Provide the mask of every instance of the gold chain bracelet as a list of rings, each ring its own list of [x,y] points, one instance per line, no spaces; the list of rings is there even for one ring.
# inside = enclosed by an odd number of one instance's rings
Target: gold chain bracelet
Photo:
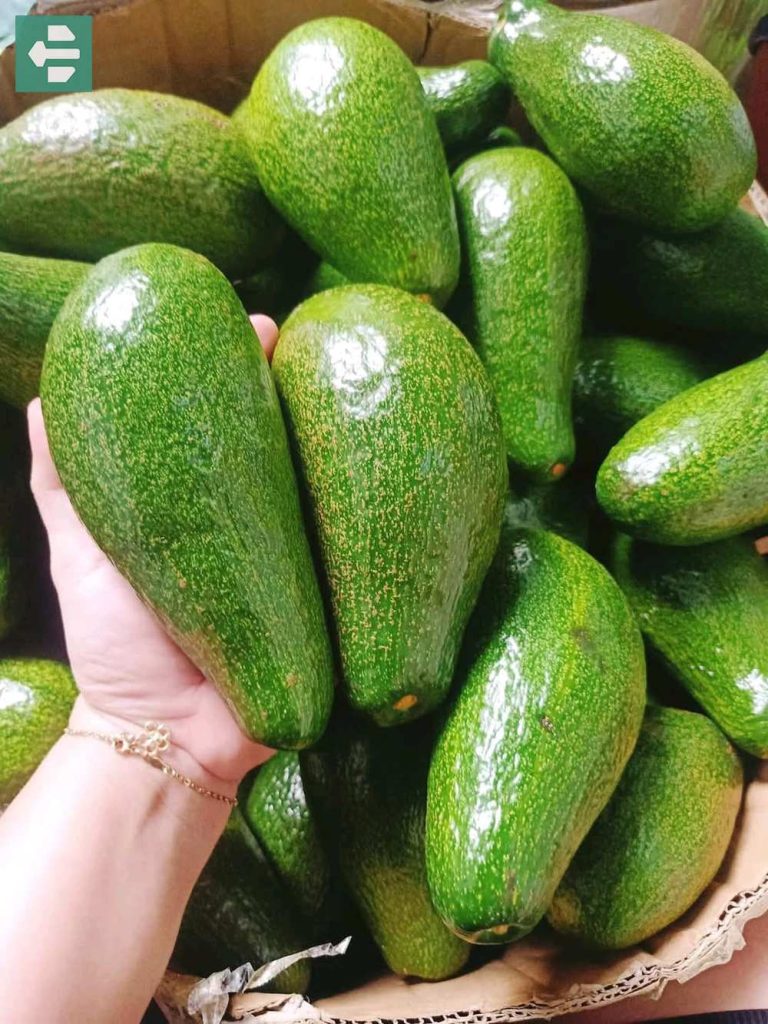
[[[169,748],[171,741],[170,729],[164,724],[148,720],[144,725],[143,732],[139,734],[131,734],[127,732],[112,734],[66,728],[63,733],[69,736],[96,739],[106,743],[120,754],[139,756],[149,764],[198,794],[227,804],[232,807],[237,806],[237,799],[202,786],[176,769],[160,756]]]

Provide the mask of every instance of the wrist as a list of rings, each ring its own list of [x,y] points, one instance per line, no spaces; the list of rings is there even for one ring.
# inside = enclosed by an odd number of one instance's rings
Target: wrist
[[[166,780],[168,785],[180,789],[187,788],[193,799],[209,801],[213,799],[195,791],[195,786],[234,800],[237,788],[237,780],[224,778],[213,773],[195,757],[193,753],[178,741],[171,727],[168,746],[160,755],[163,761],[179,774],[192,782],[194,786],[183,785],[182,781],[168,776]],[[69,728],[75,731],[116,737],[122,734],[129,736],[140,736],[146,723],[134,721],[94,707],[80,694],[74,704],[69,721]],[[117,756],[130,756],[116,751]],[[130,759],[139,761],[143,759],[137,756]]]

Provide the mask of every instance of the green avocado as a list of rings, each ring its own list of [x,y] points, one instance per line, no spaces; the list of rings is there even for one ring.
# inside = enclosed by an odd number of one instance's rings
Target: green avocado
[[[256,75],[247,108],[238,122],[251,138],[253,159],[268,198],[312,248],[352,282],[381,282],[430,296],[442,306],[458,281],[459,243],[446,161],[437,127],[415,69],[398,45],[376,28],[352,18],[330,17],[310,21],[293,30],[279,42]]]
[[[198,103],[170,95],[126,89],[105,89],[90,93],[58,96],[37,105],[0,130],[0,234],[11,243],[47,255],[90,261],[141,242],[168,242],[201,252],[231,277],[248,272],[269,257],[281,236],[281,225],[264,198],[245,139],[225,115]]]
[[[172,962],[186,972],[205,976],[225,968],[234,969],[246,963],[256,967],[308,947],[307,925],[293,906],[239,810],[235,808],[222,835],[192,892],[182,922]],[[309,986],[310,974],[309,960],[301,960],[285,970],[269,983],[270,992],[304,993]]]
[[[684,347],[648,339],[619,335],[585,337],[582,341],[573,384],[573,406],[579,453],[601,461],[630,428],[662,404],[717,372],[718,367],[715,360]]]
[[[750,537],[737,537],[715,543],[689,547],[668,547],[637,541],[620,534],[614,541],[611,568],[628,599],[651,649],[735,745],[760,758],[768,758],[768,649],[765,642],[768,619],[768,564],[756,551]]]
[[[499,418],[490,385],[481,364],[468,342],[441,312],[406,292],[380,285],[335,288],[307,299],[284,324],[272,366],[294,446],[327,585],[342,671],[350,702],[382,725],[394,725],[422,715],[440,703],[448,691],[463,632],[498,541],[507,476]]]
[[[310,275],[306,289],[306,297],[334,288],[349,284],[348,279],[326,261],[321,261]]]
[[[69,292],[82,281],[90,267],[83,263],[33,257],[0,252],[0,399],[19,408],[25,407],[38,393],[44,351],[52,324]]]
[[[294,751],[278,751],[259,770],[248,793],[242,813],[271,862],[294,903],[309,921],[314,922],[326,913],[331,877],[329,862],[321,841],[316,822],[306,800],[298,754]],[[321,939],[328,940],[332,936],[324,935]]]
[[[639,230],[616,222],[600,221],[596,229],[595,288],[615,292],[629,308],[664,324],[705,332],[723,332],[730,338],[741,335],[763,341],[763,350],[768,336],[768,292],[764,286],[768,275],[768,229],[762,220],[736,207],[712,228],[690,235],[672,236]]]
[[[306,539],[286,433],[268,364],[252,327],[230,283],[204,257],[173,246],[150,244],[126,250],[102,260],[67,298],[50,334],[41,381],[42,402],[53,458],[78,513],[96,541],[154,611],[191,660],[217,685],[249,737],[271,746],[300,747],[320,737],[332,704],[332,665],[321,600]]]
[[[426,786],[433,736],[432,722],[420,722],[395,730],[383,730],[343,710],[335,715],[320,745],[301,754],[302,770],[310,802],[323,834],[351,894],[391,970],[399,975],[436,981],[453,976],[465,965],[470,948],[445,927],[432,905],[427,886],[424,853]]]
[[[588,259],[586,230],[580,202],[567,177],[548,157],[532,149],[519,147],[488,150],[468,159],[457,171],[453,179],[465,264],[461,295],[466,316],[459,319],[486,367],[499,404],[508,457],[514,468],[542,481],[558,479],[569,467],[575,454],[571,408],[571,387],[581,329]]]
[[[687,45],[644,25],[613,16],[564,10],[544,0],[506,0],[489,42],[489,58],[507,80],[533,127],[570,178],[605,212],[660,230],[687,232],[706,228],[721,220],[748,190],[756,171],[756,148],[747,116],[735,93],[719,72]]]
[[[29,659],[0,659],[0,808],[9,803],[22,788],[66,727],[77,692],[71,672],[65,665],[52,661]]]
[[[505,503],[503,518],[502,532],[516,531],[522,528],[549,530],[569,540],[583,548],[587,547],[589,536],[590,514],[595,503],[591,478],[580,475],[571,474],[554,483],[533,483],[527,480],[513,479]]]
[[[547,917],[553,928],[584,946],[620,950],[644,941],[685,913],[714,878],[728,848],[742,796],[743,770],[738,755],[716,726],[701,714],[649,705],[635,750],[615,793],[579,849],[555,895]]]
[[[426,850],[428,882],[436,909],[455,932],[475,943],[508,942],[522,937],[540,922],[573,855],[612,794],[637,740],[645,703],[645,665],[642,638],[624,596],[604,568],[579,547],[554,534],[536,529],[505,533],[468,631],[457,694],[435,746],[428,782]]]
[[[634,425],[609,453],[598,472],[596,490],[602,510],[625,532],[656,543],[678,545],[704,543],[737,534],[768,522],[768,358],[762,357],[710,378],[672,398]]]
[[[416,68],[446,151],[451,151],[475,146],[483,141],[499,122],[504,121],[511,99],[509,87],[495,68],[485,60],[468,60],[455,65]]]

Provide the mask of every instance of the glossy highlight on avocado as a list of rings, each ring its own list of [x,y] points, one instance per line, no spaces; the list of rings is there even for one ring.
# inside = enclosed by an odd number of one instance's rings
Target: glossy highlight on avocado
[[[588,257],[586,230],[581,205],[572,184],[552,160],[535,150],[519,147],[488,150],[468,159],[452,177],[465,262],[460,296],[462,313],[458,318],[487,369],[499,405],[508,457],[514,468],[540,481],[555,480],[564,474],[574,458],[574,439],[571,412],[571,388],[580,336]]]
[[[444,149],[416,70],[396,43],[376,28],[352,18],[332,17],[310,21],[293,30],[279,42],[258,72],[245,110],[237,120],[250,139],[253,159],[268,198],[311,247],[350,281],[384,283],[429,296],[441,306],[453,291],[459,271],[459,243]]]
[[[475,943],[509,942],[524,936],[540,922],[570,861],[615,788],[635,744],[641,724],[645,700],[645,665],[642,639],[623,594],[602,566],[576,545],[547,531],[521,530],[505,532],[468,630],[455,698],[435,744],[428,784],[426,854],[429,887],[436,909],[454,932]]]
[[[45,348],[53,322],[69,292],[83,279],[90,268],[88,264],[63,260],[54,260],[0,252],[0,399],[22,409],[39,393],[39,382]]]
[[[332,698],[332,666],[321,601],[303,525],[285,429],[268,364],[252,327],[230,283],[203,256],[172,246],[150,244],[122,251],[101,261],[67,299],[49,337],[41,384],[43,410],[53,458],[77,512],[97,542],[155,612],[190,659],[215,683],[249,736],[270,746],[298,748],[316,740],[325,726]]]
[[[609,453],[598,472],[596,490],[602,509],[625,532],[656,543],[674,545],[697,544],[732,536],[768,522],[768,358],[762,357],[710,378],[671,399],[634,425]]]
[[[620,535],[615,539],[610,567],[631,605],[648,644],[674,676],[731,740],[744,751],[760,758],[768,758],[768,648],[765,641],[768,624],[768,562],[757,553],[750,537],[736,537],[714,543],[688,547],[670,547],[642,542]]]
[[[579,849],[555,895],[547,917],[553,928],[589,948],[622,949],[643,942],[685,913],[716,875],[728,848],[742,797],[743,769],[737,753],[716,726],[701,714],[649,705],[635,750],[614,795]]]
[[[304,487],[328,594],[342,674],[350,703],[382,725],[396,725],[429,712],[443,700],[450,684],[462,635],[498,540],[507,475],[498,413],[486,374],[471,345],[441,312],[403,291],[376,285],[339,287],[313,296],[296,309],[283,327],[273,361],[273,370]]]
[[[627,220],[674,233],[705,229],[724,217],[750,187],[756,170],[756,149],[748,119],[734,91],[716,69],[687,45],[642,24],[608,15],[568,11],[544,0],[506,0],[489,42],[489,58],[507,80],[529,120],[559,164],[601,209]]]
[[[245,141],[228,117],[202,104],[167,94],[117,88],[54,97],[30,109],[0,130],[0,234],[12,244],[42,254],[92,262],[133,244],[149,242],[172,243],[202,253],[230,277],[248,273],[270,256],[282,236],[282,226],[265,199]]]

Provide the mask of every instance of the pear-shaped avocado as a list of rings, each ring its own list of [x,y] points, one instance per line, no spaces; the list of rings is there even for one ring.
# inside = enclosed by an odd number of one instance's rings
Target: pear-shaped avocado
[[[329,594],[342,671],[351,703],[385,725],[397,724],[430,711],[444,698],[450,684],[460,641],[499,536],[507,474],[500,423],[490,384],[478,356],[456,327],[433,307],[402,291],[384,286],[345,286],[317,294],[300,305],[285,324],[275,353],[273,368],[306,490]]]
[[[317,739],[325,725],[332,698],[331,658],[319,591],[304,530],[285,429],[268,364],[251,325],[230,283],[204,257],[173,246],[150,244],[123,251],[100,262],[68,298],[52,329],[45,358],[40,392],[52,454],[74,506],[93,537],[153,609],[191,660],[216,684],[250,737],[273,746],[300,747]]]
[[[605,15],[566,11],[544,0],[507,0],[489,43],[489,58],[504,75],[536,131],[569,176],[607,212],[661,230],[691,232],[714,224],[728,213],[750,186],[756,170],[756,150],[749,122],[737,96],[719,72],[686,44],[636,22]]]
[[[357,19],[335,17],[312,20],[293,30],[278,44],[257,74],[246,108],[237,119],[249,139],[261,184],[274,205],[312,248],[350,281],[385,283],[430,296],[441,306],[455,287],[459,266],[459,242],[445,156],[441,140],[416,70],[396,43],[379,30]]]

